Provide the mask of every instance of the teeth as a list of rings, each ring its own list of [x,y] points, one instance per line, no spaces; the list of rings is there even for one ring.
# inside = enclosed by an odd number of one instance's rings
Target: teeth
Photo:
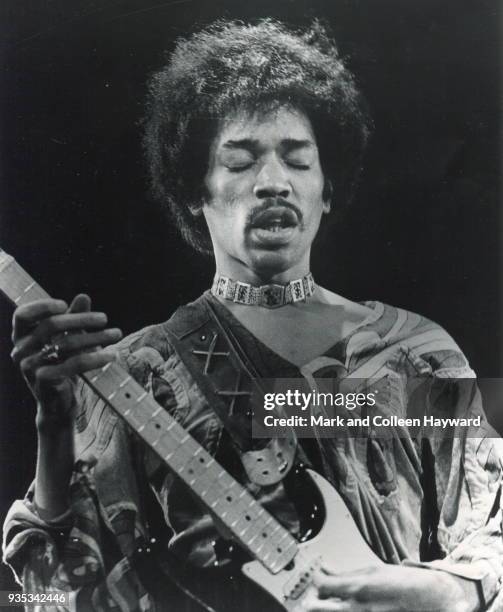
[[[280,231],[283,227],[283,225],[280,220],[273,220],[267,225],[266,229],[269,231],[275,232],[275,233]]]
[[[282,220],[273,220],[269,222],[268,223],[261,226],[257,226],[257,228],[262,230],[274,233],[277,233],[290,226],[283,223]]]

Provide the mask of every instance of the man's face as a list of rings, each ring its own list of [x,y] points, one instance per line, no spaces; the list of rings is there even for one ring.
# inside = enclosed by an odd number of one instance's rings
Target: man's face
[[[209,164],[205,182],[208,198],[203,207],[213,244],[218,272],[241,281],[273,280],[284,281],[299,277],[308,272],[310,248],[318,229],[322,213],[329,211],[329,203],[324,201],[322,196],[324,183],[316,142],[309,119],[301,112],[289,107],[281,107],[274,111],[254,114],[238,112],[222,122],[210,150]]]

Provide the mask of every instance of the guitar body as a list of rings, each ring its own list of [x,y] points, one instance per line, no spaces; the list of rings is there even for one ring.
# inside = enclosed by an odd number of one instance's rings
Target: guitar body
[[[276,574],[271,573],[257,561],[247,562],[242,569],[243,573],[261,589],[269,593],[280,605],[283,610],[294,611],[305,596],[307,587],[311,584],[313,573],[322,566],[326,566],[335,572],[344,572],[383,564],[382,560],[373,552],[362,536],[340,495],[325,478],[310,470],[306,471],[319,491],[323,503],[325,518],[322,528],[311,540],[299,544],[299,550],[291,565]]]
[[[164,570],[184,590],[179,592],[179,599],[172,600],[173,593],[163,592],[156,600],[166,602],[166,610],[175,610],[179,612],[271,612],[296,612],[303,600],[312,581],[313,572],[323,565],[335,572],[345,572],[383,564],[382,560],[374,553],[364,539],[340,495],[327,480],[312,470],[307,469],[302,472],[296,495],[302,493],[304,499],[302,535],[296,556],[285,568],[274,574],[268,570],[258,560],[236,559],[230,564],[216,568],[201,569],[177,559],[172,559],[168,566],[164,564]],[[312,532],[316,533],[311,539],[303,541]]]

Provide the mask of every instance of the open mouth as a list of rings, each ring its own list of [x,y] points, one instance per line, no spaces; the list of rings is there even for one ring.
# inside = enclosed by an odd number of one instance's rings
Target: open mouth
[[[252,220],[251,227],[253,229],[263,230],[274,233],[280,233],[282,230],[294,228],[298,225],[298,218],[294,211],[289,208],[283,207],[274,207],[257,213]]]
[[[250,237],[253,243],[260,248],[277,249],[287,245],[291,242],[300,223],[299,218],[295,211],[288,207],[279,205],[268,208],[253,215],[249,226],[250,232]]]

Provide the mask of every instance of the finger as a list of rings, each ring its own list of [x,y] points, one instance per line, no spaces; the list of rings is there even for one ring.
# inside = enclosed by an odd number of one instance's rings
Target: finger
[[[32,334],[31,334],[17,340],[15,345],[10,354],[11,358],[16,364],[20,364],[22,360],[32,355],[41,349],[42,345],[38,338]]]
[[[358,593],[362,585],[362,580],[365,575],[364,573],[354,572],[334,575],[318,572],[313,575],[313,581],[318,590],[318,596],[322,599],[333,597],[338,597],[342,599],[347,599],[355,597]]]
[[[59,351],[63,359],[67,356],[82,351],[88,351],[92,349],[97,349],[118,342],[122,337],[122,331],[117,328],[111,328],[96,332],[90,332],[86,334],[68,334],[58,342]]]
[[[62,360],[67,355],[71,354],[80,350],[87,350],[109,345],[121,339],[122,335],[121,329],[113,328],[97,332],[91,332],[87,334],[79,333],[70,334],[67,332],[60,334],[56,334],[51,337],[52,344],[56,345]],[[20,364],[23,359],[32,358],[23,366],[35,367],[38,363],[42,364],[44,361],[44,356],[39,354],[43,345],[41,339],[36,335],[33,334],[20,340],[11,352],[11,357],[16,364]]]
[[[94,332],[87,334],[75,334],[62,337],[55,346],[60,356],[59,361],[61,363],[76,353],[99,349],[119,341],[122,337],[121,329],[113,328],[98,332]],[[31,373],[40,367],[47,365],[47,358],[41,350],[34,354],[31,350],[26,357],[22,357],[21,349],[15,356],[19,363],[22,373],[29,378],[31,378]]]
[[[54,384],[65,378],[79,375],[91,370],[97,369],[116,360],[115,353],[103,351],[88,353],[81,353],[65,361],[64,363],[52,366],[44,366],[37,369],[35,377],[38,384]]]
[[[52,342],[53,337],[67,331],[78,330],[89,330],[103,328],[107,322],[107,317],[105,313],[99,312],[84,312],[82,313],[72,313],[55,315],[41,322],[37,327],[34,334],[41,344]]]
[[[52,299],[44,299],[32,302],[19,307],[15,311],[13,317],[13,325],[12,340],[14,343],[20,338],[24,336],[36,326],[39,321],[47,317],[64,313],[68,307],[65,301]]]
[[[73,313],[82,312],[89,312],[91,309],[91,298],[86,294],[77,294],[72,301],[67,311]]]
[[[364,612],[360,606],[356,606],[353,602],[347,601],[337,601],[319,600],[319,599],[310,603],[309,606],[304,608],[306,612]]]
[[[66,313],[75,313],[90,312],[91,308],[91,298],[86,294],[77,294],[72,301]],[[68,330],[63,332],[54,334],[51,338],[51,342],[59,344],[61,339],[68,335]],[[83,330],[78,330],[82,333],[83,333]]]
[[[313,589],[308,592],[303,601],[301,606],[294,611],[297,612],[335,612],[333,611],[342,612],[340,611],[347,612],[349,611],[354,612],[358,612],[359,608],[355,607],[350,601],[336,600],[322,600],[317,597],[316,589]]]
[[[105,313],[86,313],[58,315],[51,317],[40,323],[33,333],[17,340],[16,344],[11,353],[11,357],[15,363],[19,363],[25,358],[37,351],[41,349],[44,344],[51,343],[55,343],[60,344],[67,335],[68,331],[73,330],[78,330],[103,327],[107,321]]]
[[[323,562],[318,570],[324,575],[353,576],[369,575],[377,570],[375,566],[365,566],[359,569],[346,571],[342,571],[334,566],[332,566],[327,563]]]

